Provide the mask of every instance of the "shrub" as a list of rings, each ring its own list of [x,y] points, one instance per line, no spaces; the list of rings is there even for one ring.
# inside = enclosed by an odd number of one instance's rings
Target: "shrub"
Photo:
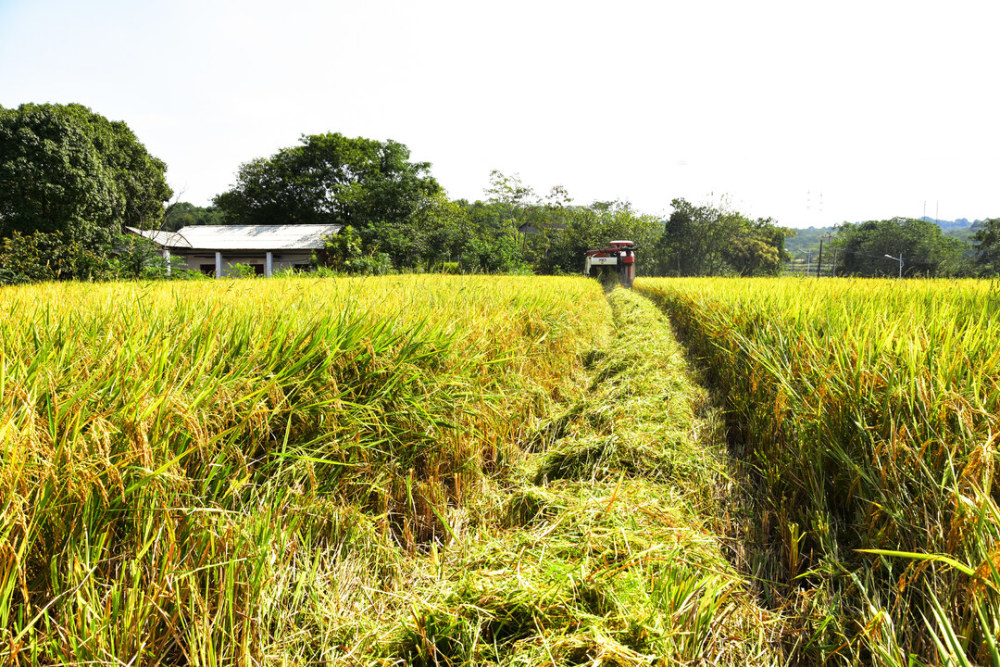
[[[9,284],[74,279],[102,279],[113,273],[115,268],[109,258],[97,251],[87,248],[78,242],[66,239],[59,231],[50,233],[36,232],[28,236],[17,232],[0,241],[0,284]]]

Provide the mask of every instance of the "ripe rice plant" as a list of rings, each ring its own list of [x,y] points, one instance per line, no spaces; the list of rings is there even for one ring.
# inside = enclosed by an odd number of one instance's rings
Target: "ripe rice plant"
[[[395,277],[379,279],[228,281],[175,284],[51,284],[0,290],[0,664],[170,664],[233,665],[322,661],[361,662],[356,646],[371,646],[399,580],[400,558],[451,539],[462,523],[476,523],[501,474],[513,466],[535,423],[564,389],[567,370],[606,330],[607,305],[597,284],[579,279]]]
[[[1000,304],[986,283],[971,281],[892,281],[773,279],[644,280],[635,286],[663,306],[726,400],[732,448],[753,465],[760,510],[754,518],[759,549],[751,567],[761,580],[779,582],[774,588],[790,607],[818,613],[803,644],[816,661],[844,664],[1000,664],[996,640],[1000,625],[1000,493],[994,482],[1000,424]]]

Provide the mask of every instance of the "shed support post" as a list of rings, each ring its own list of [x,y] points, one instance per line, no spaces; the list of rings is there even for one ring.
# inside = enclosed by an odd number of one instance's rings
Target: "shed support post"
[[[215,278],[222,278],[222,253],[219,251],[215,251]]]
[[[265,266],[265,277],[272,278],[273,264],[273,254],[270,250],[266,253]]]

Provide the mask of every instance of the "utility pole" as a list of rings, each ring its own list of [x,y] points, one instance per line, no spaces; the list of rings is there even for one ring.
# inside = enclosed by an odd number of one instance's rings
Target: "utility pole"
[[[836,277],[837,260],[838,254],[839,249],[835,247],[834,252],[834,260],[832,268],[831,277]]]
[[[808,276],[811,270],[811,256],[812,252],[811,249],[807,251],[807,262],[804,275]]]
[[[821,277],[821,273],[823,250],[823,239],[821,238],[819,242],[819,249],[817,270],[816,274],[817,278]]]

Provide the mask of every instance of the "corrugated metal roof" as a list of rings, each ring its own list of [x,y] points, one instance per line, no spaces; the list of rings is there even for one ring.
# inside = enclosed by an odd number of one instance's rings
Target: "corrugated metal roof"
[[[324,244],[323,238],[336,234],[341,229],[341,225],[299,224],[301,225],[220,225],[188,226],[174,232],[131,230],[167,248],[213,250],[256,250],[260,251],[277,250],[309,250],[322,248]]]

